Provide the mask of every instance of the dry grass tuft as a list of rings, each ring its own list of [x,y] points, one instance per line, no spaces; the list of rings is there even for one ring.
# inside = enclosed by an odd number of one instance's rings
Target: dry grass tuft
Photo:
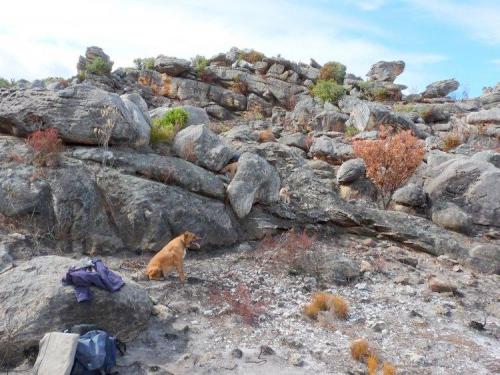
[[[376,375],[377,372],[378,360],[377,356],[373,355],[370,355],[367,360],[367,367],[368,375]]]
[[[344,320],[347,319],[349,312],[349,306],[346,300],[342,297],[338,295],[332,295],[334,296],[329,296],[329,298],[327,302],[329,310],[334,311],[337,317]]]
[[[382,367],[383,375],[396,375],[396,370],[395,366],[390,363],[386,362],[385,362]]]
[[[457,147],[463,143],[463,140],[455,133],[449,133],[444,137],[443,142],[443,151],[447,152]]]
[[[324,292],[318,292],[313,295],[310,303],[304,306],[304,311],[305,315],[312,319],[316,319],[319,311],[330,311],[334,312],[337,317],[341,319],[346,319],[348,315],[348,304],[344,298],[340,296]]]
[[[357,361],[361,361],[368,355],[369,351],[369,346],[368,342],[364,339],[358,339],[351,342],[350,347],[351,356]]]
[[[303,310],[305,315],[312,319],[316,319],[318,315],[319,312],[322,311],[319,307],[319,306],[312,303],[310,304],[305,305]]]

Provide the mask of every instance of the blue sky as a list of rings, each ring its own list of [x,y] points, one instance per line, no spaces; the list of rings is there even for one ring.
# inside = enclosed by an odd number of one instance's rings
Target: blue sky
[[[68,77],[75,74],[78,57],[90,45],[102,46],[115,62],[115,66],[131,66],[134,58],[162,54],[187,58],[200,54],[210,56],[234,46],[257,49],[269,55],[279,54],[292,60],[308,62],[311,56],[321,63],[331,60],[340,61],[347,65],[348,71],[363,77],[371,65],[380,60],[405,60],[407,69],[396,81],[408,86],[408,92],[419,92],[432,81],[456,77],[462,84],[457,93],[459,97],[465,88],[471,96],[479,95],[483,86],[490,86],[500,81],[500,0],[314,0],[306,1],[284,0],[210,0],[88,0],[84,2],[65,0],[17,0],[4,3],[0,15],[0,77],[35,79],[54,75]]]

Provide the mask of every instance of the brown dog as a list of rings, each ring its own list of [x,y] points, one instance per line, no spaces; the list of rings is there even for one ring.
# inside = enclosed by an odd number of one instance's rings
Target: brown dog
[[[160,280],[162,276],[166,277],[167,273],[171,271],[175,268],[179,275],[181,282],[185,282],[185,277],[183,265],[183,261],[186,254],[186,250],[189,246],[193,246],[199,248],[199,242],[200,238],[188,231],[187,231],[172,240],[150,260],[145,272],[146,276],[151,280]]]

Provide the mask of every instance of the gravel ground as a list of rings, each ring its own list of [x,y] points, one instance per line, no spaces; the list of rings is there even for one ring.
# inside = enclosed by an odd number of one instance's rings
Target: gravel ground
[[[435,257],[396,246],[386,241],[360,238],[346,234],[315,241],[312,248],[316,251],[340,254],[350,259],[360,272],[359,277],[343,285],[323,281],[323,277],[291,272],[287,264],[272,256],[277,250],[264,251],[256,244],[245,243],[233,248],[207,252],[190,251],[185,259],[188,281],[183,286],[173,274],[163,281],[138,280],[157,304],[148,329],[129,345],[127,355],[119,359],[119,374],[364,374],[367,366],[351,359],[349,343],[358,338],[365,338],[381,360],[395,364],[398,374],[494,374],[500,372],[500,301],[498,276],[477,274],[448,257]],[[341,320],[327,312],[321,314],[316,321],[303,316],[302,309],[315,291],[326,291],[343,296],[351,306],[348,320]],[[125,259],[107,258],[106,262],[123,273],[136,277],[141,266],[147,262],[149,256],[136,256]],[[437,286],[446,291],[440,293],[430,290]]]

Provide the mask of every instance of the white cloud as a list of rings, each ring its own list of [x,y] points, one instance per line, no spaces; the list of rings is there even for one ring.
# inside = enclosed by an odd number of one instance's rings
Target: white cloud
[[[284,0],[270,2],[265,0],[243,1],[217,0],[209,2],[199,0],[165,1],[111,0],[107,1],[89,0],[76,7],[74,2],[63,0],[30,1],[18,0],[4,4],[0,17],[0,46],[0,77],[33,79],[54,75],[69,76],[76,73],[76,65],[79,55],[84,53],[86,46],[95,45],[101,46],[115,62],[115,67],[132,65],[133,58],[162,54],[187,58],[199,54],[210,56],[218,52],[226,51],[232,46],[256,48],[268,55],[280,55],[298,61],[308,61],[311,56],[321,62],[336,60],[346,64],[350,72],[363,76],[374,62],[382,60],[402,59],[413,63],[406,68],[409,78],[417,75],[412,64],[431,64],[443,61],[444,57],[438,55],[394,50],[369,40],[367,35],[373,38],[387,36],[387,31],[363,20],[344,14],[324,11],[317,7]],[[22,17],[12,17],[11,14],[22,14]]]
[[[485,0],[472,1],[442,0],[437,1],[421,0],[408,0],[417,8],[428,13],[443,23],[447,23],[455,25],[460,31],[478,40],[491,44],[500,44],[500,2],[495,0],[491,1]]]

